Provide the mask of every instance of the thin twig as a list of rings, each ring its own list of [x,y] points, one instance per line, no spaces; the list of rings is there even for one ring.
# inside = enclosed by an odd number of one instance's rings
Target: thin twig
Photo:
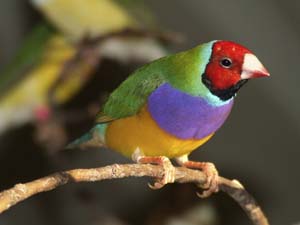
[[[88,169],[76,169],[62,172],[58,172],[48,176],[23,184],[17,184],[13,187],[7,190],[0,192],[0,213],[1,213],[18,203],[38,193],[52,190],[59,186],[73,182],[90,182],[113,179],[118,179],[128,177],[152,177],[157,179],[162,178],[164,174],[164,170],[162,166],[146,164],[115,164],[110,166]],[[269,225],[269,224],[263,212],[252,196],[251,196],[237,180],[231,180],[221,177],[219,179],[220,189],[232,197],[244,210],[255,225]],[[180,183],[195,183],[200,185],[206,183],[206,177],[204,173],[198,170],[194,170],[182,167],[175,167],[175,182]]]

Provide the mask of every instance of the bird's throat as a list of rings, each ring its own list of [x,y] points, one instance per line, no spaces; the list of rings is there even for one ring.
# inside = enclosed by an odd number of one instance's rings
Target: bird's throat
[[[238,91],[248,80],[249,79],[245,79],[241,80],[236,84],[228,88],[224,89],[216,89],[212,83],[206,75],[207,74],[203,74],[202,77],[202,81],[205,86],[209,89],[211,93],[218,97],[223,101],[226,101],[230,99],[235,96]]]

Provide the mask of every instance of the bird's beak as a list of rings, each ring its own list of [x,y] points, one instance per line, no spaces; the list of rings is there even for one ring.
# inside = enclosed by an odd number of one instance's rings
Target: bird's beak
[[[241,79],[246,79],[262,77],[266,77],[270,76],[269,72],[266,69],[258,59],[256,56],[250,53],[246,53],[244,57],[244,62],[242,68]]]

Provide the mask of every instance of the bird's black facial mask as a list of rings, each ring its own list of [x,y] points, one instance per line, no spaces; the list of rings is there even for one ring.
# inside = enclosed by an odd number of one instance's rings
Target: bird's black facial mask
[[[241,87],[246,83],[247,83],[248,79],[245,79],[238,81],[238,83],[226,89],[215,89],[212,84],[212,83],[207,77],[205,74],[203,74],[202,79],[203,84],[211,91],[211,93],[217,96],[222,100],[225,101],[231,98],[236,95],[236,94]]]

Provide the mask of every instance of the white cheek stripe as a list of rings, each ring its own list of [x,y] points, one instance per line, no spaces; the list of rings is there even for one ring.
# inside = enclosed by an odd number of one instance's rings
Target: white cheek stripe
[[[261,62],[260,62],[256,56],[250,53],[246,53],[244,57],[244,62],[242,68],[241,80],[242,79],[250,79],[253,74],[253,73],[262,71],[261,72],[265,71],[265,69]]]

